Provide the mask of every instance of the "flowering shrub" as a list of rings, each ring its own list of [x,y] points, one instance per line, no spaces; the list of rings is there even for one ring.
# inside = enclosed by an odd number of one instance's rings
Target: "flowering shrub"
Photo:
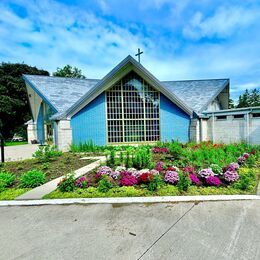
[[[122,172],[121,175],[122,177],[120,181],[120,185],[123,186],[132,186],[137,184],[138,182],[137,178],[129,173],[130,172],[124,171],[126,172]]]
[[[211,176],[214,176],[215,175],[211,168],[205,168],[207,169],[202,169],[198,174],[199,176],[203,178],[207,178]]]
[[[208,176],[210,177],[206,178],[206,183],[211,186],[219,186],[221,185],[221,181],[218,177],[214,176]]]
[[[129,172],[129,174],[135,176],[137,178],[139,175],[139,173],[137,169],[133,168],[129,168],[128,167],[127,172]]]
[[[169,153],[169,149],[167,148],[154,147],[153,149],[152,147],[152,152],[155,153]]]
[[[192,184],[199,185],[201,184],[199,183],[201,183],[199,179],[194,173],[190,173],[189,175],[190,181],[191,179]]]
[[[166,171],[164,179],[166,183],[167,182],[171,184],[173,184],[177,183],[179,179],[179,175],[178,172],[174,171],[173,171],[167,170],[169,171]]]
[[[162,172],[164,169],[164,163],[161,161],[160,161],[156,163],[155,169],[160,172]]]
[[[228,165],[226,170],[229,171],[237,171],[239,168],[239,164],[234,162],[232,163],[231,163]]]
[[[86,188],[88,185],[88,179],[85,177],[81,177],[77,179],[76,178],[75,185],[76,187],[81,188]]]
[[[112,174],[112,169],[110,167],[106,166],[102,166],[97,169],[97,173],[95,177],[97,179],[101,179],[99,178],[103,175],[108,175]]]
[[[139,176],[140,183],[149,183],[153,178],[154,177],[151,173],[147,172],[142,174]]]
[[[228,182],[234,182],[238,180],[239,178],[239,176],[237,172],[235,171],[231,171],[229,170],[225,172],[224,175],[224,179]]]
[[[223,175],[223,173],[222,169],[219,165],[215,164],[211,164],[210,167],[215,174],[216,175]]]

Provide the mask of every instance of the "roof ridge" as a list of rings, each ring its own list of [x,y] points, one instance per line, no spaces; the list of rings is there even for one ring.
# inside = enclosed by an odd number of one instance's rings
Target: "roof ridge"
[[[163,82],[179,82],[194,81],[209,81],[213,80],[211,81],[216,80],[231,80],[228,78],[214,78],[210,79],[196,79],[182,80],[172,80],[160,81]]]
[[[27,74],[23,74],[21,75],[28,76],[33,76],[51,78],[67,79],[74,80],[84,80],[82,81],[87,80],[102,80],[100,79],[92,78],[88,78],[82,79],[80,78],[66,77],[53,76],[41,75]]]

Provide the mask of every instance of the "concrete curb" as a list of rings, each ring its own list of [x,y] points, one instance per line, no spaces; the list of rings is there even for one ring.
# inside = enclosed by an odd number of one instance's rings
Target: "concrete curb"
[[[260,200],[260,195],[206,195],[204,196],[172,196],[150,197],[130,197],[108,198],[86,198],[64,199],[59,199],[37,200],[32,200],[10,201],[0,201],[0,207],[5,206],[31,206],[52,205],[58,205],[81,204],[87,205],[92,204],[126,204],[149,203],[167,203],[190,202],[196,202],[219,201],[228,201],[251,200]]]

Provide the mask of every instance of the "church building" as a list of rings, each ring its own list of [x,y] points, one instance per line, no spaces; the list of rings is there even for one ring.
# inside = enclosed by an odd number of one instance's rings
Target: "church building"
[[[251,143],[260,143],[260,108],[228,109],[230,85],[229,79],[194,80],[174,81],[160,81],[131,56],[127,57],[101,79],[82,79],[28,75],[22,75],[25,81],[33,119],[28,122],[28,141],[37,140],[41,145],[49,141],[54,143],[59,149],[64,151],[69,150],[70,145],[91,142],[98,145],[134,144],[176,140],[183,142],[193,141],[197,142],[209,140],[216,142],[232,142],[247,141]]]

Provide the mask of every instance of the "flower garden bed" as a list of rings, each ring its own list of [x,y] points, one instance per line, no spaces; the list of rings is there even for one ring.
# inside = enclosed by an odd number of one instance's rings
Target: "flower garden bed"
[[[248,146],[244,144],[236,145],[214,145],[209,142],[200,144],[182,144],[175,142],[160,145],[157,147],[141,146],[137,148],[129,148],[124,152],[120,152],[120,158],[115,158],[115,154],[112,150],[107,159],[107,163],[94,171],[86,175],[76,179],[71,175],[62,180],[57,190],[44,197],[46,198],[113,197],[150,196],[200,195],[214,195],[251,194],[255,194],[260,175],[259,170],[259,146]]]
[[[30,159],[14,162],[7,162],[3,164],[0,164],[0,200],[12,200],[33,188],[43,184],[60,176],[65,175],[74,171],[93,162],[95,160],[79,160],[82,156],[78,154],[68,153],[55,153],[54,149],[50,151],[52,152],[47,151],[48,147],[44,149],[47,150],[42,152],[40,157],[36,155],[36,159]],[[49,155],[44,157],[45,154]]]

